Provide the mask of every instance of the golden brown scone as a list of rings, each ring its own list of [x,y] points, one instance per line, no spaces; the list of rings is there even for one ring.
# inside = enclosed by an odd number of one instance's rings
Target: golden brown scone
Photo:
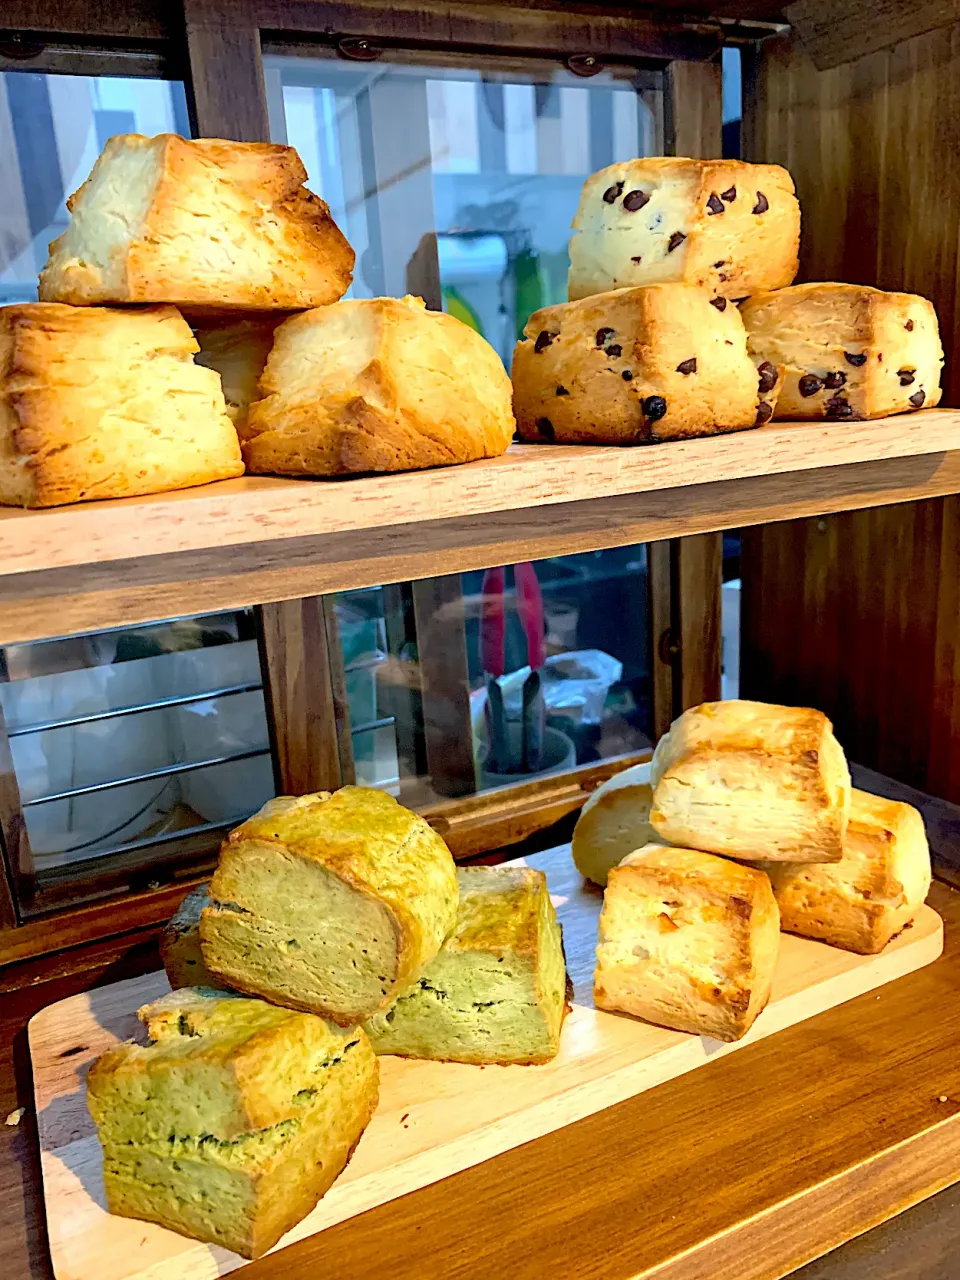
[[[677,281],[705,288],[713,296],[738,299],[763,290],[783,288],[794,280],[798,266],[800,211],[789,172],[777,165],[755,165],[736,160],[696,160],[672,157],[652,157],[613,164],[588,178],[583,188],[571,238],[568,295],[571,300],[614,289]]]
[[[250,472],[326,476],[363,472],[389,472],[460,463],[504,453],[514,434],[510,382],[496,353],[480,335],[449,314],[427,311],[420,298],[348,300],[291,318],[278,328],[260,384],[260,398],[251,405],[241,435],[245,460]]]
[[[675,845],[696,847],[746,861],[840,862],[852,787],[844,753],[833,734],[831,722],[820,711],[739,700],[704,703],[679,717],[656,746],[651,774],[654,791],[650,822],[661,836]]]
[[[943,354],[935,309],[927,299],[911,294],[885,292],[865,286],[837,283],[811,283],[748,298],[739,308],[748,333],[749,349],[756,359],[785,367],[785,379],[776,408],[776,418],[846,420],[869,419],[938,405]]]
[[[197,344],[186,322],[173,306],[141,308],[76,308],[62,304],[26,303],[0,308],[0,503],[36,507],[167,491],[239,475],[244,471],[237,435],[227,415],[219,375],[194,363]]]
[[[228,416],[239,431],[245,425],[249,404],[257,398],[257,387],[273,343],[275,330],[289,315],[285,312],[267,312],[246,316],[205,317],[194,320],[193,329],[199,346],[198,363],[217,372],[221,378]]]
[[[763,406],[775,388],[747,354],[745,331],[735,306],[686,284],[664,284],[620,290],[541,309],[530,317],[513,358],[514,409],[521,438],[530,442],[634,444],[735,431],[755,426],[772,416]],[[758,387],[770,387],[762,396]]]
[[[744,1036],[768,1001],[779,949],[779,915],[768,877],[763,872],[694,850],[649,845],[628,855],[609,875],[601,917],[594,991],[596,1007],[626,1012],[663,1026],[732,1042]]]
[[[840,863],[826,865],[779,863],[762,864],[771,880],[781,911],[781,929],[862,954],[878,953],[914,917],[928,895],[931,879],[930,857],[921,814],[910,805],[876,796],[854,789]]]
[[[653,792],[650,782],[651,763],[647,761],[622,771],[607,780],[590,796],[581,810],[572,836],[571,851],[575,865],[583,876],[602,887],[606,885],[610,870],[628,854],[639,848],[660,841],[649,820]]]
[[[50,255],[39,281],[40,300],[75,304],[165,302],[192,306],[297,309],[330,303],[341,297],[350,285],[355,255],[322,201],[304,188],[306,172],[294,148],[268,143],[242,143],[213,139],[186,140],[170,133],[151,137],[130,134],[111,137],[85,183],[67,201],[73,219],[65,232],[50,245]]]

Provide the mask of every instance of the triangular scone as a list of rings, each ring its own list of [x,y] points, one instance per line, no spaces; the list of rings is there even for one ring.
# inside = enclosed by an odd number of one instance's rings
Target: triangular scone
[[[307,174],[294,148],[268,143],[241,143],[212,139],[186,140],[172,133],[151,137],[129,134],[110,138],[86,182],[67,201],[73,219],[64,233],[50,245],[50,257],[40,276],[39,299],[81,305],[101,303],[170,302],[189,307],[284,309],[308,308],[338,300],[350,285],[355,255],[322,201],[303,187]]]

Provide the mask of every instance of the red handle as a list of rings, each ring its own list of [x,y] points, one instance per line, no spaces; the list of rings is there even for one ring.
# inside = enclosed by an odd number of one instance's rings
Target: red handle
[[[531,562],[523,562],[515,565],[515,579],[517,595],[517,611],[527,639],[528,662],[531,670],[536,671],[545,663],[545,627],[542,595],[535,569]]]
[[[501,677],[505,671],[505,624],[504,607],[505,567],[491,567],[485,571],[482,583],[481,600],[480,655],[483,673],[495,677]]]

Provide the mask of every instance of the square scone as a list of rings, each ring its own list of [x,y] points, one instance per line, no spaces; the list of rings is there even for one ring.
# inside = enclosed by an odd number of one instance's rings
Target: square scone
[[[761,871],[696,850],[649,845],[627,856],[609,875],[600,922],[594,992],[597,1008],[624,1012],[665,1027],[733,1042],[745,1035],[768,1002],[780,943],[779,914],[768,877]]]
[[[841,862],[830,864],[763,863],[779,905],[783,930],[862,954],[876,954],[913,919],[925,900],[931,884],[931,865],[923,818],[913,806],[853,789]]]
[[[364,1031],[330,1026],[320,1018],[221,993],[183,989],[137,1011],[150,1036],[151,1044],[124,1043],[102,1055],[89,1069],[86,1098],[103,1148],[106,1201],[111,1213],[150,1221],[196,1239],[217,1244],[249,1258],[260,1256],[312,1209],[342,1170],[372,1114],[378,1098],[378,1064]]]
[[[543,1063],[557,1055],[561,1026],[567,1009],[566,978],[561,933],[543,872],[527,868],[501,867],[459,868],[460,905],[455,929],[412,990],[364,1025],[377,1054],[474,1063]]]
[[[574,862],[582,875],[602,887],[606,886],[609,873],[625,856],[639,848],[658,842],[657,834],[650,823],[650,811],[652,806],[651,763],[647,761],[627,769],[607,780],[589,797],[581,810],[572,836],[571,849]]]
[[[670,843],[750,861],[838,862],[842,856],[851,786],[847,762],[826,715],[816,710],[735,699],[701,704],[682,713],[656,746],[651,773],[654,792],[650,821],[657,833]]]

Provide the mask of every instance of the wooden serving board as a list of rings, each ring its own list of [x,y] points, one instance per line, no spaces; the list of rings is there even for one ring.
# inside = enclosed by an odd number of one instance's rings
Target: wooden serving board
[[[574,1009],[565,1023],[559,1057],[545,1066],[482,1067],[381,1058],[380,1104],[346,1171],[309,1216],[283,1238],[280,1247],[569,1124],[931,963],[942,951],[942,922],[929,906],[879,956],[863,957],[784,934],[771,1003],[745,1038],[733,1044],[656,1028],[631,1018],[594,1010],[591,993],[595,942],[602,892],[584,883],[572,864],[568,845],[526,860],[545,871],[563,928],[569,971],[575,986]],[[222,1248],[196,1243],[152,1224],[108,1215],[104,1206],[100,1147],[85,1106],[84,1075],[96,1055],[139,1031],[136,1008],[168,990],[164,974],[157,973],[80,994],[45,1008],[32,1019],[29,1029],[48,1233],[56,1280],[204,1280],[244,1266],[244,1260]]]

